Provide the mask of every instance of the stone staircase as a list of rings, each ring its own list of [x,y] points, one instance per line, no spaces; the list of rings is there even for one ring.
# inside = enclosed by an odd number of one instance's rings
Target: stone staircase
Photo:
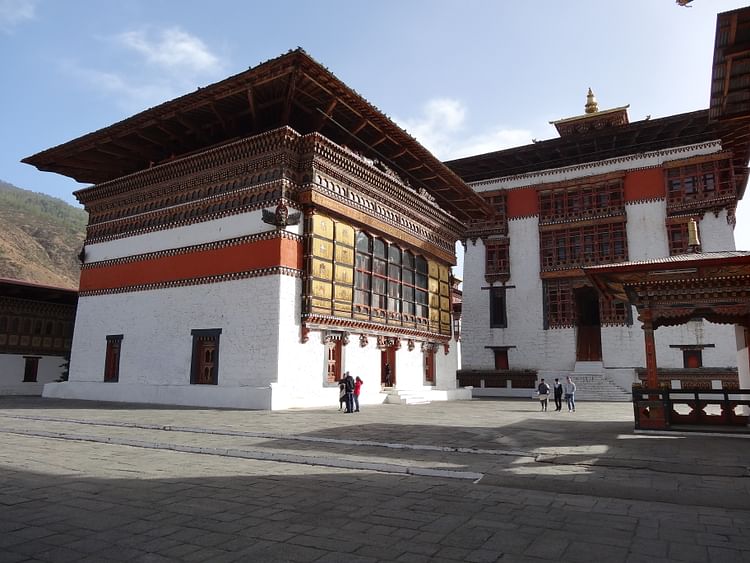
[[[574,370],[570,375],[577,387],[576,394],[576,400],[587,401],[599,401],[628,402],[632,401],[632,391],[622,387],[607,377],[606,372],[603,366],[602,362],[577,362]]]
[[[430,390],[411,390],[392,388],[387,388],[383,390],[387,395],[384,403],[391,404],[413,405],[416,404],[428,404],[432,401],[428,398]]]

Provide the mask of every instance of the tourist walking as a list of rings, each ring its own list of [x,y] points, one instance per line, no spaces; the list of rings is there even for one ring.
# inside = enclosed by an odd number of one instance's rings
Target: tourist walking
[[[563,391],[565,400],[566,400],[569,412],[575,412],[575,399],[576,385],[572,380],[570,376],[568,376],[565,383],[563,385]]]
[[[355,381],[348,371],[347,371],[344,378],[345,392],[345,398],[346,408],[345,413],[353,413],[353,394],[355,386]]]
[[[547,411],[548,397],[550,390],[550,388],[543,378],[542,378],[538,386],[537,391],[542,411]]]
[[[555,378],[553,386],[553,393],[555,405],[555,411],[561,411],[562,407],[563,388],[558,378]]]
[[[363,381],[358,375],[355,379],[355,383],[353,395],[354,402],[355,412],[360,412],[359,398]]]

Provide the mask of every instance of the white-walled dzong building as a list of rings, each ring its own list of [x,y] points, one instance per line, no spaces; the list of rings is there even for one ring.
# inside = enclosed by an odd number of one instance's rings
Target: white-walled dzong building
[[[519,147],[446,163],[494,207],[494,217],[472,223],[466,236],[463,291],[461,384],[476,386],[475,395],[527,395],[541,376],[550,379],[576,373],[584,397],[588,386],[627,399],[627,389],[645,373],[644,336],[636,313],[623,303],[603,299],[582,270],[593,265],[663,258],[697,250],[706,252],[734,250],[735,209],[747,182],[747,122],[717,122],[706,110],[630,123],[627,106],[601,111],[590,89],[584,114],[553,122],[560,137]],[[657,361],[662,381],[673,386],[737,387],[735,327],[696,320],[680,326],[662,327],[656,335]],[[697,225],[700,246],[688,244],[691,220]]]
[[[490,210],[482,198],[405,132],[300,49],[231,77],[24,160],[29,163],[94,185],[75,193],[89,214],[68,383],[46,385],[44,396],[123,401],[271,409],[338,404],[338,381],[346,370],[364,379],[362,402],[403,401],[408,393],[436,400],[471,396],[456,386],[457,350],[452,336],[450,267],[455,263],[455,244],[469,219]],[[393,390],[380,391],[388,364]]]

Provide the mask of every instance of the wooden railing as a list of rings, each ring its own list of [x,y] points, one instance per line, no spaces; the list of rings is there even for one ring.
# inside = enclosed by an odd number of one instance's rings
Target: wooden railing
[[[730,427],[746,426],[750,417],[736,412],[737,407],[750,407],[750,389],[725,389],[721,390],[687,389],[678,390],[634,388],[632,392],[635,423],[635,429],[672,429],[676,426],[703,425],[714,425]],[[707,407],[718,406],[718,414],[706,412]],[[686,407],[687,413],[681,413],[676,409],[680,406]]]

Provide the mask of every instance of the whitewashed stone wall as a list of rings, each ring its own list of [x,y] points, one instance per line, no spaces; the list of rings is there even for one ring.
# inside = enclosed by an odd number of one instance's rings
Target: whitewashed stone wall
[[[244,406],[248,408],[270,408],[270,383],[276,379],[279,352],[278,343],[280,275],[213,284],[79,298],[70,369],[70,382],[45,387],[45,396],[76,396],[86,398],[179,404],[201,404],[209,406]],[[190,385],[190,372],[192,357],[192,329],[220,329],[218,385]],[[123,334],[118,383],[103,383],[103,377],[107,335]]]
[[[627,221],[626,228],[628,248],[628,255],[630,260],[648,260],[669,256],[669,249],[665,219],[666,215],[666,203],[664,199],[659,201],[629,204],[625,206]]]

